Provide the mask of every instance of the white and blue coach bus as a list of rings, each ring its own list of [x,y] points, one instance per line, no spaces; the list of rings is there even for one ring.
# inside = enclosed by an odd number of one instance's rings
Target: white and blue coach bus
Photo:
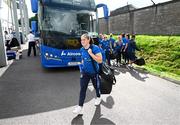
[[[100,5],[96,6],[94,0],[38,0],[31,0],[32,8],[36,9],[38,8],[38,26],[39,28],[41,45],[40,46],[41,58],[41,62],[43,67],[60,67],[77,66],[81,61],[81,56],[80,49],[81,47],[80,36],[85,33],[91,33],[96,31],[97,33],[97,24],[99,23],[94,24],[93,17],[93,15],[96,15],[96,19],[98,17],[97,10],[97,8],[101,7],[105,8],[104,7],[104,3],[103,6]],[[109,14],[106,12],[106,18]],[[106,11],[107,11],[107,7],[106,5]],[[38,6],[37,5],[38,2]]]

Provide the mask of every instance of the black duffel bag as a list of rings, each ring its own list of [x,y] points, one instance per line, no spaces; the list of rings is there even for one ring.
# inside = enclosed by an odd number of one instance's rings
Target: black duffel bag
[[[116,79],[114,75],[114,69],[110,68],[107,64],[103,63],[102,65],[101,63],[99,75],[100,83],[100,88],[101,94],[110,94],[112,90],[112,84],[113,86],[116,82]]]
[[[93,67],[95,71],[99,76],[98,79],[99,77],[100,84],[100,88],[101,94],[110,94],[112,90],[112,84],[113,86],[116,82],[116,79],[114,73],[114,69],[111,68],[111,67],[104,63],[100,64],[99,65],[99,73],[97,70],[95,66],[95,63],[91,56],[90,56]],[[92,49],[92,46],[89,47]]]
[[[134,62],[135,64],[140,66],[145,65],[145,61],[144,58],[141,57],[141,58],[136,59]]]

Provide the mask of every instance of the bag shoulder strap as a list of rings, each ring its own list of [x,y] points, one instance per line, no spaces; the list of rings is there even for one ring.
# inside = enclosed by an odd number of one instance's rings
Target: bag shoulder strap
[[[98,74],[98,72],[95,65],[94,59],[90,56],[93,67],[94,71]],[[93,45],[90,45],[90,48],[93,49]]]

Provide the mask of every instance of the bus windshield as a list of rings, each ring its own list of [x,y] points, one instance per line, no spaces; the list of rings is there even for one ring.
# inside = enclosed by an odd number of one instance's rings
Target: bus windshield
[[[81,47],[80,40],[80,36],[81,34],[90,32],[90,23],[91,13],[90,11],[86,11],[70,10],[60,10],[48,7],[47,6],[44,10],[44,18],[41,23],[42,29],[41,28],[41,33],[44,45],[48,45],[47,46],[59,49],[78,49]]]

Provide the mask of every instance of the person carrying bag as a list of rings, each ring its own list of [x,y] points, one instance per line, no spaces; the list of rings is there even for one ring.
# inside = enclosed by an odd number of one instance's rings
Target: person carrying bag
[[[99,47],[95,45],[92,45],[93,47],[92,49],[90,48],[91,44],[92,44],[91,41],[90,36],[87,34],[83,34],[81,37],[81,41],[82,47],[80,51],[81,51],[82,63],[80,66],[80,70],[81,74],[80,79],[80,88],[79,103],[77,107],[73,110],[73,113],[78,114],[83,114],[83,107],[86,96],[86,91],[88,87],[89,81],[91,80],[94,87],[96,91],[96,95],[95,104],[96,106],[100,104],[101,102],[100,93],[101,95],[99,88],[100,90],[99,83],[100,83],[98,77],[99,65],[98,63],[102,63],[102,56],[101,51]],[[92,58],[94,61],[94,65],[97,70],[95,71],[92,64]]]

